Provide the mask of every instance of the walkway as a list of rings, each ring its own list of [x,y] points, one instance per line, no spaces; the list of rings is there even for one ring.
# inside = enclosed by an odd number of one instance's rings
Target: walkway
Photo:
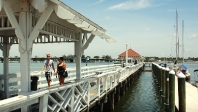
[[[186,82],[186,112],[198,112],[198,88],[195,87],[190,84],[191,83]],[[177,109],[179,108],[178,89],[178,81],[177,77],[175,77],[176,81],[175,79],[175,105],[177,108]]]

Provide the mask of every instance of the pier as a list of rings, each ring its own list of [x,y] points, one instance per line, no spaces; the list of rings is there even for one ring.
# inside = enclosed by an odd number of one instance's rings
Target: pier
[[[125,68],[122,68],[121,65],[109,65],[105,66],[87,67],[82,68],[82,80],[78,81],[75,81],[76,78],[73,72],[76,70],[68,70],[69,76],[66,80],[65,84],[61,86],[58,85],[59,81],[52,81],[52,88],[46,88],[47,84],[38,83],[38,89],[39,90],[28,92],[23,95],[18,95],[14,97],[0,101],[0,111],[6,112],[16,110],[21,110],[28,107],[29,111],[34,109],[41,112],[54,111],[61,111],[76,112],[88,110],[94,106],[99,103],[101,107],[105,102],[105,105],[109,104],[111,109],[109,110],[113,110],[114,100],[120,100],[120,96],[123,95],[131,83],[140,73],[143,69],[144,65],[145,64],[141,63],[136,65],[130,65]],[[45,78],[40,77],[38,82],[41,82]],[[34,72],[33,76],[41,74],[37,72]],[[102,73],[97,74],[96,71]],[[33,106],[37,104],[37,107]]]

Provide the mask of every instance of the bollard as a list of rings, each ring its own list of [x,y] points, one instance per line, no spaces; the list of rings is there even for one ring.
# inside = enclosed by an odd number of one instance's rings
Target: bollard
[[[166,81],[166,87],[165,94],[166,98],[165,96],[165,101],[164,106],[165,104],[165,110],[168,112],[169,112],[169,68],[167,68],[165,69]]]
[[[172,69],[169,73],[169,86],[170,84],[169,89],[170,94],[169,103],[170,105],[169,106],[170,112],[175,112],[175,73]]]
[[[160,68],[162,67],[158,66],[158,86],[161,91],[160,84],[161,86],[161,76],[160,78],[161,74],[161,69]]]
[[[161,95],[163,104],[165,102],[165,98],[166,88],[166,68],[163,67],[162,70],[162,94]]]
[[[163,74],[162,76],[163,72],[163,69],[162,71],[163,67],[160,67],[160,93],[162,96],[163,88],[162,90],[163,84],[163,76],[162,78]]]
[[[179,112],[186,112],[186,88],[185,81],[186,77],[181,71],[178,75],[178,88],[179,102]]]

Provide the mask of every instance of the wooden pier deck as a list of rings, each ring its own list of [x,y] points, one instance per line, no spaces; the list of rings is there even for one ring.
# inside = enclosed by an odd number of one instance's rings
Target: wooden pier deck
[[[197,88],[190,84],[191,83],[186,82],[186,112],[198,112],[198,88]],[[175,105],[177,109],[179,109],[179,105],[178,90],[178,79],[176,75],[175,80]]]

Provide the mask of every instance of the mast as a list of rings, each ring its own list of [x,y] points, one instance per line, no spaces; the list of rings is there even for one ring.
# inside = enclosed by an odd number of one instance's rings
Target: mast
[[[183,60],[182,61],[182,65],[184,62],[184,19],[182,22],[182,56]]]
[[[176,9],[176,62],[178,58],[178,14]]]

